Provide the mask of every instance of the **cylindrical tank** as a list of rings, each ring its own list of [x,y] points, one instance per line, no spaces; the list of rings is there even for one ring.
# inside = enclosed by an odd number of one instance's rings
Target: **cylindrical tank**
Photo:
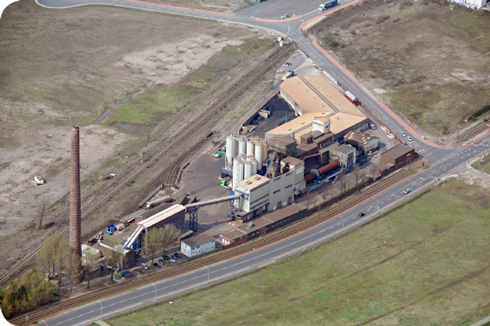
[[[248,143],[247,141],[247,155],[249,156],[253,156],[254,154],[254,147],[255,147],[254,143],[249,141]]]
[[[257,166],[258,170],[261,170],[263,166],[264,159],[263,158],[263,152],[262,148],[263,144],[259,142],[258,141],[255,145],[255,158],[257,162]]]
[[[162,197],[149,201],[145,203],[145,209],[149,209],[158,205],[165,202],[171,202],[172,200],[173,199],[169,196],[166,196]]]
[[[244,162],[240,160],[237,164],[238,164],[238,182],[241,182],[244,178]]]
[[[233,163],[233,159],[237,154],[237,139],[231,136],[228,136],[226,140],[226,155],[227,163],[231,165]]]
[[[234,189],[239,181],[239,161],[236,159],[234,159],[233,164],[233,189]]]
[[[323,175],[339,167],[340,165],[338,160],[336,160],[324,166],[317,170],[320,175]],[[304,179],[306,183],[307,182],[314,180],[318,175],[316,172],[310,172],[309,174],[305,175]]]
[[[256,174],[258,170],[258,164],[257,160],[254,159],[252,162],[253,168],[253,173],[251,174]]]
[[[251,162],[247,162],[246,164],[245,162],[245,170],[244,179],[251,177],[253,174],[253,164]]]
[[[246,160],[246,162],[251,162],[255,160],[254,156],[250,155],[247,155]]]
[[[263,155],[262,153],[263,157],[262,155],[263,159],[263,162],[265,162],[265,159],[266,161],[268,154],[267,156],[268,152],[268,147],[266,143],[263,143],[262,145],[262,149]]]
[[[247,143],[245,138],[241,138],[239,141],[238,153],[241,154],[246,154],[246,147]]]

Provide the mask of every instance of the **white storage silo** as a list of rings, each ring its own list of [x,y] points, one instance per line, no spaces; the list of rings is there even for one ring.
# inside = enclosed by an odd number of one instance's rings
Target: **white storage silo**
[[[268,153],[268,145],[265,143],[264,142],[262,146],[263,154],[263,162],[264,164],[266,159],[267,161]]]
[[[245,138],[241,138],[239,141],[238,154],[246,154],[246,145],[247,143]]]
[[[257,160],[254,159],[252,162],[253,168],[252,175],[257,173],[258,168],[258,164]]]
[[[245,179],[253,175],[253,164],[251,162],[247,162],[246,164],[245,162],[245,170],[244,179]]]
[[[233,166],[233,191],[239,181],[239,161],[236,159],[234,159]]]
[[[244,162],[240,160],[240,161],[237,162],[238,168],[238,182],[241,182],[244,178]]]
[[[247,141],[247,155],[252,156],[254,155],[254,148],[255,146],[253,142],[249,141],[248,143]]]
[[[257,165],[258,170],[261,170],[263,166],[263,152],[262,148],[263,144],[259,142],[258,141],[255,145],[255,158],[257,162],[258,166]]]
[[[233,161],[233,159],[236,155],[237,148],[236,147],[236,140],[234,137],[230,136],[228,136],[226,140],[226,159],[228,164],[231,165],[232,165]]]

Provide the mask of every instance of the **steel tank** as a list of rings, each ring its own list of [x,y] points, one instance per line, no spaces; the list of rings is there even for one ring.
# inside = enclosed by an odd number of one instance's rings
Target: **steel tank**
[[[237,164],[238,166],[238,182],[241,182],[244,178],[244,162],[240,160],[240,162],[239,160]]]
[[[242,154],[246,154],[246,150],[247,142],[245,138],[241,138],[239,141],[238,149],[238,153],[239,155]]]
[[[263,157],[263,152],[262,148],[263,144],[261,143],[256,143],[255,146],[255,158],[257,162],[257,168],[258,170],[262,170],[264,160]]]
[[[252,174],[256,174],[258,170],[258,164],[257,160],[254,159],[252,162],[253,168]]]
[[[247,162],[246,164],[245,162],[245,170],[244,179],[246,179],[252,176],[253,174],[253,164],[251,162]]]
[[[232,136],[228,136],[226,140],[226,160],[229,165],[232,165],[233,163],[233,159],[237,154],[237,144],[238,142],[236,138]]]
[[[232,180],[233,184],[233,190],[234,190],[236,186],[239,181],[239,166],[238,162],[240,162],[236,159],[234,159],[233,164],[233,182]]]
[[[255,146],[253,142],[249,141],[247,143],[247,155],[250,156],[254,156],[254,150]]]

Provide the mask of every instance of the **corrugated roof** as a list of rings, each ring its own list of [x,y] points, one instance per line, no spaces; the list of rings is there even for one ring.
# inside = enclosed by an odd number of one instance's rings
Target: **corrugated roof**
[[[339,152],[345,154],[347,154],[351,152],[356,149],[352,146],[348,145],[340,145],[339,147],[334,150],[334,151]]]
[[[363,113],[354,105],[325,78],[321,76],[294,76],[283,81],[280,87],[286,93],[307,113],[334,112],[344,112],[353,115],[365,117]]]
[[[402,145],[404,144],[400,144],[381,154],[382,155],[395,159],[397,159],[397,158],[407,154],[413,150],[415,149],[413,148],[408,146]]]
[[[294,214],[301,210],[297,205],[292,204],[267,214],[261,218],[266,219],[272,222],[276,222],[278,220],[282,219],[287,216],[293,215]]]
[[[360,144],[367,145],[371,140],[377,138],[360,132],[352,131],[350,131],[345,135],[344,139],[351,140],[356,142]]]
[[[289,156],[281,160],[281,162],[288,163],[293,166],[297,166],[304,162],[303,161],[299,159]]]
[[[247,235],[247,232],[242,231],[236,228],[235,228],[230,231],[222,235],[222,237],[227,239],[230,240],[230,241],[244,236]]]
[[[175,204],[169,208],[154,215],[138,223],[138,224],[148,228],[158,223],[174,216],[177,214],[181,213],[185,213],[185,208],[184,206],[179,204]]]
[[[215,241],[215,238],[207,234],[203,233],[197,236],[182,240],[180,241],[191,247],[192,247],[203,244],[204,243],[212,241]]]

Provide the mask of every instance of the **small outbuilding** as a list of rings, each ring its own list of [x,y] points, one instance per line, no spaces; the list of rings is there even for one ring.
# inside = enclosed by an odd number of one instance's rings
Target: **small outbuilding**
[[[216,250],[216,242],[215,238],[207,234],[204,233],[197,236],[181,240],[181,253],[188,257],[191,258]]]
[[[355,131],[351,131],[345,135],[344,140],[347,143],[352,145],[357,148],[357,149],[360,154],[367,153],[373,151],[377,149],[379,145],[379,138],[375,137],[359,132]]]
[[[380,161],[383,166],[392,165],[394,170],[395,170],[405,165],[410,163],[416,158],[418,154],[416,153],[414,148],[401,144],[388,150],[381,154]]]

